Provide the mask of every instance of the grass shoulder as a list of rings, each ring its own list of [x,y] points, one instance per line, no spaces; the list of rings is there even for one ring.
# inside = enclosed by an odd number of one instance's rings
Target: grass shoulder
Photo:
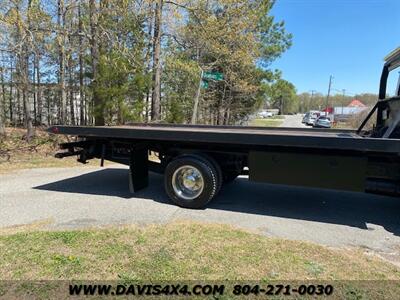
[[[38,280],[44,279],[137,280],[274,280],[312,279],[317,280],[400,280],[400,272],[397,267],[376,257],[363,254],[362,250],[339,250],[304,242],[270,238],[223,225],[193,223],[189,222],[180,222],[161,225],[153,225],[145,227],[129,227],[67,231],[44,231],[22,232],[11,234],[4,233],[0,235],[0,279],[25,280],[33,279]]]
[[[280,118],[269,118],[265,119],[255,119],[251,120],[249,125],[252,126],[271,127],[278,127],[282,124],[284,119]]]

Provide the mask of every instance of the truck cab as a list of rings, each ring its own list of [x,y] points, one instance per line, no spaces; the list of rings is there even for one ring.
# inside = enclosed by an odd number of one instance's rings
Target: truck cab
[[[361,133],[365,126],[372,116],[376,113],[376,122],[372,130],[373,131],[366,132],[366,134],[376,138],[400,138],[400,130],[399,126],[400,118],[400,80],[398,81],[395,94],[393,97],[387,97],[387,90],[389,74],[390,73],[400,69],[400,47],[395,50],[385,57],[385,64],[384,64],[381,76],[379,90],[379,98],[377,102],[357,131],[357,133]]]

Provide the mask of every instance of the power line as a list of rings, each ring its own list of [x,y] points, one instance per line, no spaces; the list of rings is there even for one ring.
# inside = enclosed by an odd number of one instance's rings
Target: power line
[[[346,90],[346,95],[353,96],[357,95],[357,93],[353,93]],[[343,91],[343,89],[339,90],[341,89],[331,89],[333,90],[337,92],[338,92],[342,93]]]
[[[311,97],[310,101],[312,101],[315,93],[316,93],[316,90],[311,90]]]
[[[318,91],[314,90],[309,91],[311,92],[311,95],[310,100],[308,106],[309,109],[311,105],[311,108],[313,104],[312,101],[313,103],[314,94]]]

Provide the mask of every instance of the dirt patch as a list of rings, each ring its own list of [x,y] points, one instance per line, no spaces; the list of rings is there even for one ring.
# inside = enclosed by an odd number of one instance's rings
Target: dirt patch
[[[78,166],[83,166],[76,161],[76,157],[72,157],[61,159],[54,158],[54,154],[59,150],[59,144],[64,142],[73,141],[75,138],[69,138],[66,136],[51,134],[45,131],[45,128],[37,128],[35,136],[29,143],[25,140],[26,130],[19,128],[6,128],[6,136],[0,138],[0,173],[7,173],[19,169],[24,169],[42,167],[55,167]]]

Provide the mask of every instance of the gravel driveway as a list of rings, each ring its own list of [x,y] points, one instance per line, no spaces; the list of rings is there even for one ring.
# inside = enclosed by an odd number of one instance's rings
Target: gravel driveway
[[[311,127],[306,125],[301,122],[303,117],[303,115],[301,114],[297,114],[293,115],[285,115],[285,118],[280,126],[280,127],[284,127],[301,128],[311,128]]]

